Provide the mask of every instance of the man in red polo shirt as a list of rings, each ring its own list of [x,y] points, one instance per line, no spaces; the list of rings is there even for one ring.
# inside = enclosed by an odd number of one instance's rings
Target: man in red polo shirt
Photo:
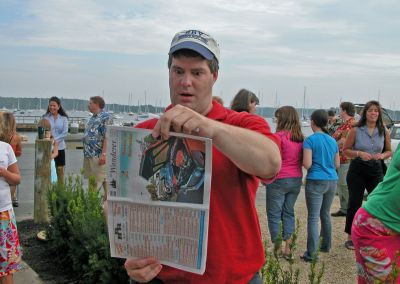
[[[166,283],[262,283],[258,273],[264,262],[263,248],[259,223],[255,205],[256,193],[260,179],[264,180],[273,178],[280,170],[281,158],[278,145],[279,141],[271,132],[269,126],[263,118],[246,112],[238,113],[228,109],[212,100],[212,88],[218,77],[219,59],[219,48],[217,42],[209,35],[197,30],[188,30],[177,33],[172,41],[169,53],[168,67],[171,104],[160,118],[146,121],[136,127],[153,129],[152,136],[167,139],[171,131],[211,138],[213,142],[208,251],[205,274],[200,275],[161,265],[159,261],[153,258],[137,259],[129,259],[124,263],[128,274],[135,282]]]

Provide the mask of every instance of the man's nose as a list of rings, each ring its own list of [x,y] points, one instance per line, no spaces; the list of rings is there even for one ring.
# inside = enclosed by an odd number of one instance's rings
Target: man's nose
[[[182,86],[183,86],[188,87],[186,86],[191,86],[192,82],[192,78],[191,74],[184,74],[181,79],[181,82]]]

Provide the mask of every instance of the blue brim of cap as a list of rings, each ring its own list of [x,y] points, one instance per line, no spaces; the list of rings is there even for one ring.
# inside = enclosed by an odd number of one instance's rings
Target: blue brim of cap
[[[185,49],[189,49],[194,51],[200,54],[205,58],[208,60],[212,60],[214,58],[214,54],[211,52],[205,47],[200,44],[194,42],[188,41],[184,41],[186,42],[182,42],[172,47],[169,52],[170,55],[176,51],[178,50]]]

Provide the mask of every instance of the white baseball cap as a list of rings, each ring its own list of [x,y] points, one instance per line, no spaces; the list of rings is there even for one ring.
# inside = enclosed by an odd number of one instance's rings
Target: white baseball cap
[[[173,53],[178,50],[185,49],[189,49],[195,51],[201,55],[208,60],[212,60],[215,57],[219,63],[220,57],[220,53],[219,46],[215,39],[210,35],[199,30],[184,30],[176,34],[172,40],[171,45],[169,52],[169,56]]]

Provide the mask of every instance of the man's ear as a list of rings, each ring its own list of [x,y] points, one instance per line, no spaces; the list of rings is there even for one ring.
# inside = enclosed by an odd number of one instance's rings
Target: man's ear
[[[217,71],[213,73],[213,78],[214,84],[216,82],[218,78],[218,73],[219,75],[218,71]]]

